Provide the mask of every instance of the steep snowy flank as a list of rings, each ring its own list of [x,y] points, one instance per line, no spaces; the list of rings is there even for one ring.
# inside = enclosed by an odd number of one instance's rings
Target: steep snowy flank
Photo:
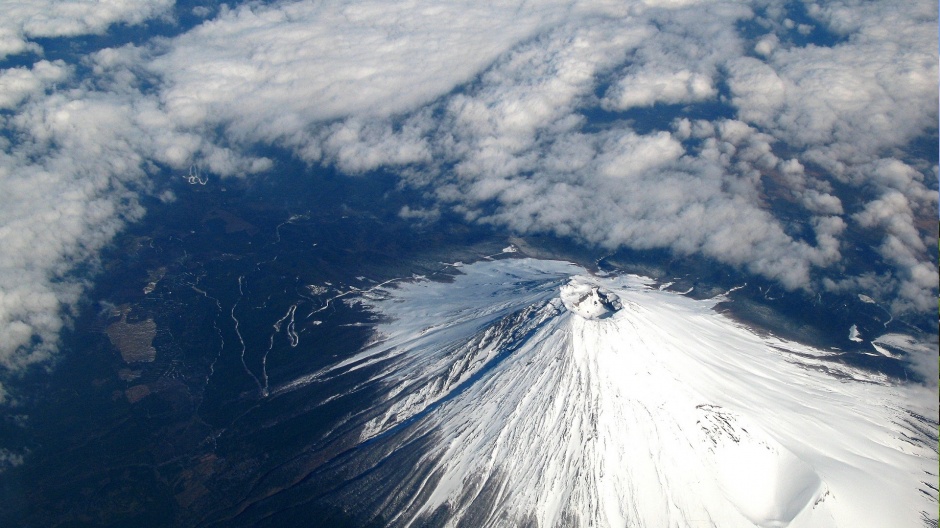
[[[387,300],[362,300],[391,321],[379,327],[380,341],[359,355],[318,375],[330,379],[367,365],[383,365],[371,384],[383,388],[381,402],[349,421],[361,423],[359,445],[341,463],[349,483],[335,496],[355,512],[398,526],[450,526],[813,527],[917,527],[937,521],[936,393],[920,386],[892,384],[882,376],[855,370],[831,360],[826,352],[769,337],[761,337],[711,309],[718,300],[700,301],[652,288],[650,282],[635,276],[596,278],[570,263],[514,259],[466,265],[453,283],[415,282],[391,291]],[[400,478],[385,478],[392,467]]]

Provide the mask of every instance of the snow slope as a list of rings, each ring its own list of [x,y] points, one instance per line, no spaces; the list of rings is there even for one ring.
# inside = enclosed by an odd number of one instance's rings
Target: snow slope
[[[328,379],[368,365],[383,367],[371,383],[383,387],[379,403],[350,420],[362,422],[357,450],[348,464],[359,476],[355,496],[383,496],[368,503],[368,513],[393,525],[715,527],[915,527],[937,522],[937,394],[924,386],[891,384],[887,378],[836,363],[823,351],[755,333],[713,310],[719,299],[700,301],[650,287],[652,282],[635,276],[593,277],[572,263],[512,259],[467,265],[453,283],[416,282],[402,285],[383,300],[361,299],[389,320],[378,329],[380,340],[360,354],[317,375]],[[365,478],[384,464],[393,466],[407,454],[407,475],[396,481]]]

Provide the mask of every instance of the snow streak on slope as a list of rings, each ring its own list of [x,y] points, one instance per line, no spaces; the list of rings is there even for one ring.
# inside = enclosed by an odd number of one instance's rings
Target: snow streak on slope
[[[450,284],[420,282],[403,285],[384,300],[363,300],[391,321],[380,327],[381,341],[319,376],[333,377],[368,366],[382,368],[372,382],[383,386],[384,401],[352,420],[362,422],[359,445],[343,463],[347,489],[338,495],[394,525],[538,526],[913,527],[937,522],[936,394],[919,386],[891,384],[886,378],[832,362],[823,351],[769,337],[761,337],[712,310],[719,299],[699,301],[649,287],[651,283],[635,276],[593,277],[573,264],[523,259],[473,264]],[[399,468],[396,478],[388,478],[389,467]]]

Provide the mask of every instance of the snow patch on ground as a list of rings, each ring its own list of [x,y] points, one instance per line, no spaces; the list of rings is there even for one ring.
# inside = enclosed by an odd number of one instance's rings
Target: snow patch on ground
[[[865,341],[860,337],[860,334],[858,330],[857,325],[853,324],[849,330],[848,339],[854,342],[861,342]]]
[[[730,501],[746,517],[756,525],[765,528],[777,528],[786,526],[799,514],[822,495],[823,485],[820,477],[812,467],[774,440],[756,425],[747,423],[735,414],[715,406],[701,405],[700,409],[703,415],[699,423],[707,439],[711,444],[712,462],[719,484]]]

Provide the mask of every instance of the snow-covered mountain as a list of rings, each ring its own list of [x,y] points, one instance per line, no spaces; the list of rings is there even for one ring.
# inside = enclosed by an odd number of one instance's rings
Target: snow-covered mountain
[[[357,369],[381,367],[368,384],[378,389],[378,405],[349,418],[358,440],[332,467],[345,483],[332,496],[357,514],[397,526],[431,526],[834,527],[913,527],[937,524],[937,394],[919,385],[898,385],[885,377],[839,364],[825,351],[759,334],[712,310],[722,298],[702,301],[651,288],[652,282],[636,276],[597,277],[570,263],[521,259],[465,265],[452,283],[418,281],[388,291],[386,299],[360,299],[388,320],[378,328],[377,341],[360,354],[298,383],[339,378]]]

